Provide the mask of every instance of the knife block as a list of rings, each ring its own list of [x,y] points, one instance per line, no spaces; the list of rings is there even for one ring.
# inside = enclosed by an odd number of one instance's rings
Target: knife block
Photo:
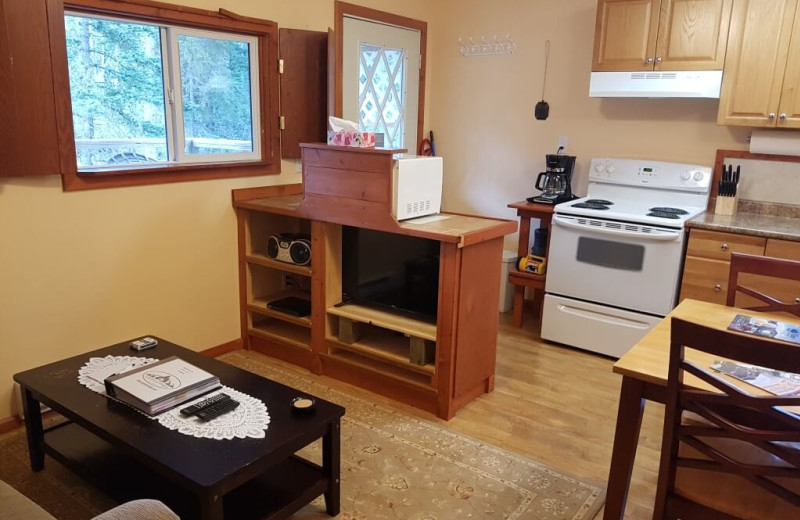
[[[714,213],[718,215],[735,215],[737,211],[738,207],[738,195],[736,196],[717,196],[715,204]]]

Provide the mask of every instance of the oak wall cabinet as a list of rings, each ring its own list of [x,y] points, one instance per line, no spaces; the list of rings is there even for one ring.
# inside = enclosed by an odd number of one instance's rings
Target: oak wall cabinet
[[[718,115],[718,124],[757,127],[800,128],[800,11],[797,0],[739,0],[734,5]]]
[[[689,70],[721,70],[724,65],[732,0],[598,0],[592,71],[654,71]]]
[[[731,252],[796,260],[800,258],[800,242],[789,241],[741,234],[697,229],[691,229],[685,260],[680,299],[687,298],[725,305],[729,289],[728,284]],[[779,299],[786,302],[800,301],[800,283],[743,273],[739,278],[739,283]],[[747,307],[759,305],[760,301],[738,292],[735,302],[736,307]]]
[[[59,111],[69,111],[67,70],[53,70],[54,63],[66,63],[66,51],[64,31],[63,2],[59,0],[0,0],[0,140],[3,150],[0,154],[0,177],[58,174],[62,172],[65,160],[68,166],[74,155],[72,137],[71,117],[56,119]],[[58,120],[69,122],[69,128],[63,129],[60,142]],[[52,58],[59,52],[65,57],[61,61]]]

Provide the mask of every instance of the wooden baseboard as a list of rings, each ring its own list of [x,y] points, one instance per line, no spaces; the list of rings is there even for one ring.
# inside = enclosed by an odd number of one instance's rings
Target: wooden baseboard
[[[13,416],[4,419],[0,419],[0,434],[6,433],[15,429],[19,427],[23,424],[22,420],[17,416]]]
[[[217,357],[230,352],[243,349],[243,343],[241,338],[238,338],[229,342],[206,349],[200,352],[202,354],[206,356],[213,357]]]

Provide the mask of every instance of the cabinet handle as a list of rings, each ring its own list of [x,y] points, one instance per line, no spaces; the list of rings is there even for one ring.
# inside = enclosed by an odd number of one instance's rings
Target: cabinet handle
[[[722,288],[720,284],[716,284],[713,289],[714,289],[714,291],[718,293],[721,292]]]
[[[781,113],[779,117],[781,121],[782,120],[786,120],[787,118],[787,114],[785,113]]]
[[[796,298],[795,299],[795,303],[800,304],[800,297]]]
[[[663,62],[663,58],[662,57],[658,57],[655,59],[655,63],[657,64],[661,64]]]
[[[652,57],[647,57],[645,61],[645,64],[649,65],[653,64],[654,61]]]
[[[776,116],[776,114],[774,113],[769,113],[768,117],[770,121],[771,120],[775,120]]]
[[[721,249],[722,251],[726,251],[730,248],[729,247],[727,243],[723,243],[722,245],[721,243]]]

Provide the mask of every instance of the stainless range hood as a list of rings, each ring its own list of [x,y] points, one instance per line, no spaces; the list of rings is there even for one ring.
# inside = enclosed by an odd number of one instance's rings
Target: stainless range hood
[[[646,98],[719,98],[722,79],[722,70],[712,71],[662,71],[608,72],[591,72],[589,97],[609,98],[613,97]]]

